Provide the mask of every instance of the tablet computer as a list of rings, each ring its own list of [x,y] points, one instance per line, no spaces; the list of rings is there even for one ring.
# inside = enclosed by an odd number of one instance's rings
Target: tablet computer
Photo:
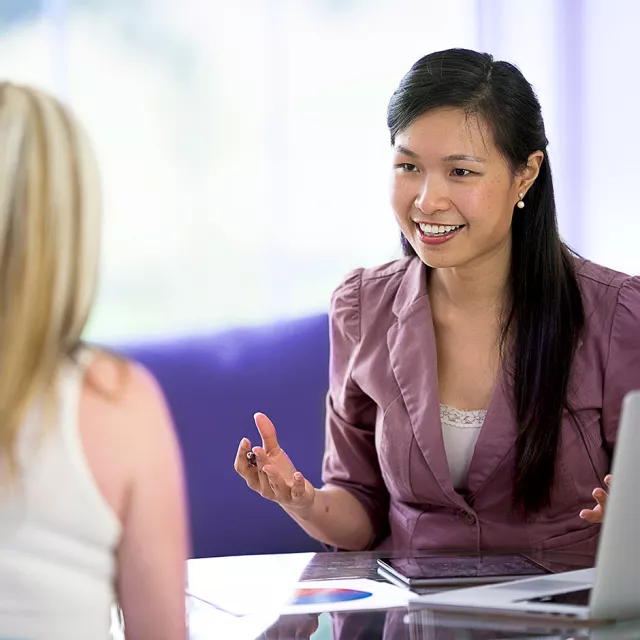
[[[394,584],[408,588],[469,586],[478,584],[497,583],[527,577],[550,574],[552,571],[525,555],[519,554],[473,555],[413,555],[405,557],[384,557],[377,560],[379,574]]]

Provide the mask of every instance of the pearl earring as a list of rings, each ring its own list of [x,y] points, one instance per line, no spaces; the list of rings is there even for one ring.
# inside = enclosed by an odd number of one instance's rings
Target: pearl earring
[[[518,201],[516,206],[521,209],[525,208],[525,204],[523,200],[525,194],[523,193],[518,193],[520,200]]]

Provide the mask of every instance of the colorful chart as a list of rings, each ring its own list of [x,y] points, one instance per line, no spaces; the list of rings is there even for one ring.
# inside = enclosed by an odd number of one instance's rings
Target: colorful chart
[[[362,591],[350,589],[330,588],[310,588],[306,589],[297,589],[296,596],[292,604],[295,605],[330,604],[341,603],[351,601],[364,599],[372,596],[371,592]]]

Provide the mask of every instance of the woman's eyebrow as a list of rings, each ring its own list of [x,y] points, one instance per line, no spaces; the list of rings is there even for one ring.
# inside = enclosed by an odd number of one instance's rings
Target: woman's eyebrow
[[[444,162],[448,162],[463,161],[481,163],[486,162],[486,159],[476,156],[465,154],[454,154],[446,157],[442,159]]]
[[[401,145],[399,145],[395,147],[396,152],[414,158],[419,158],[418,154],[405,147]]]
[[[486,162],[487,159],[476,156],[462,153],[460,154],[453,154],[442,158],[442,162],[450,162],[463,161],[479,163]],[[405,155],[412,158],[419,158],[419,154],[402,145],[397,145],[395,149],[397,153]]]

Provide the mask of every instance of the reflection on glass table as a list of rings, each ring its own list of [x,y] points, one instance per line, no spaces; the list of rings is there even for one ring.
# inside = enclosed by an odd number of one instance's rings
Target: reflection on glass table
[[[640,622],[598,628],[560,628],[532,626],[528,624],[505,620],[500,621],[476,618],[450,617],[425,610],[415,611],[404,609],[396,609],[387,611],[342,613],[299,616],[284,616],[260,635],[257,640],[489,640],[525,638],[564,640],[629,640],[640,638]]]

